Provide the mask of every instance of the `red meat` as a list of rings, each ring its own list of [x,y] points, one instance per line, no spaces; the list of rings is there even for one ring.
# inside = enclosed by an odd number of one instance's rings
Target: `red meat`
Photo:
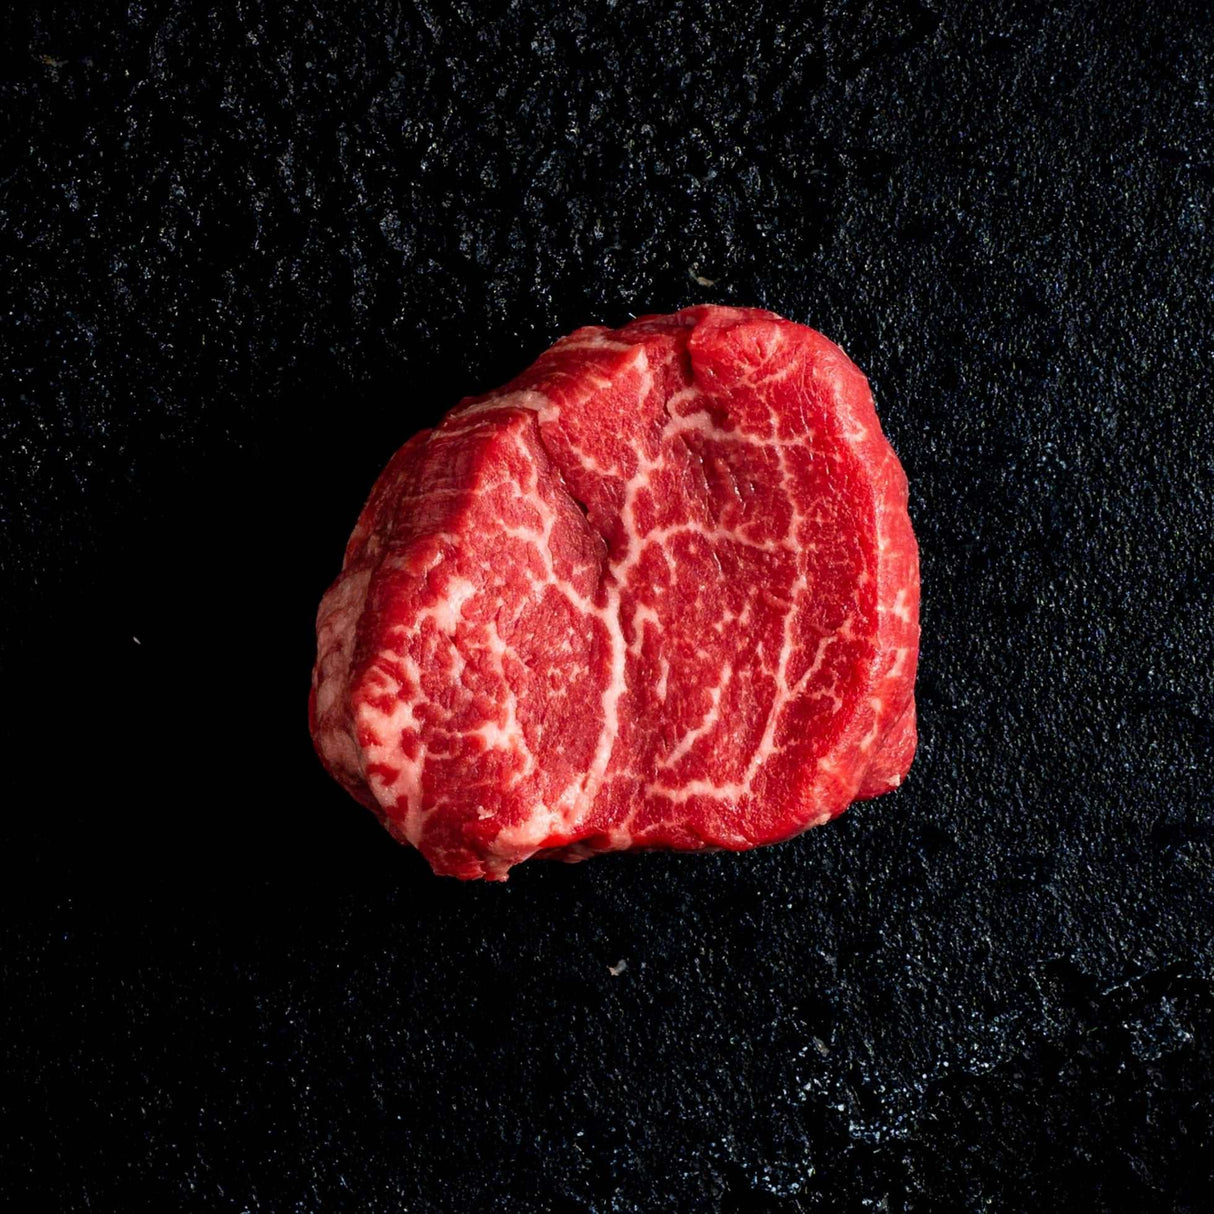
[[[917,745],[913,689],[918,650],[919,575],[903,470],[880,430],[865,379],[839,348],[814,331],[758,310],[700,307],[640,319],[618,330],[584,327],[556,344],[506,388],[461,402],[438,426],[407,441],[380,477],[350,539],[342,572],[321,603],[310,715],[315,745],[330,773],[443,875],[503,880],[511,866],[536,854],[569,860],[626,848],[745,849],[790,837],[902,782]]]

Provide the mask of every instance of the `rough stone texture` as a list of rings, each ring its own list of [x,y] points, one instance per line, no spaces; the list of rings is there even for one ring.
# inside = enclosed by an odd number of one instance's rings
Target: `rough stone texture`
[[[1210,330],[1211,24],[1207,4],[529,4],[525,6],[152,1],[121,6],[41,3],[5,17],[0,194],[0,570],[5,690],[18,719],[5,737],[0,1118],[6,1204],[70,1209],[728,1211],[1207,1208],[1214,1164],[1214,466]],[[316,604],[371,478],[402,438],[465,394],[500,383],[564,330],[700,300],[764,305],[823,330],[864,367],[909,476],[925,581],[920,755],[906,787],[788,845],[739,857],[626,856],[576,868],[533,866],[499,889],[437,882],[322,775],[302,721]]]

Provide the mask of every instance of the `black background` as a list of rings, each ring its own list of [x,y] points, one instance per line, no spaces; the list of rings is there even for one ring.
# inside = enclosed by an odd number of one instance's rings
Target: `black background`
[[[47,3],[9,9],[0,92],[0,357],[4,738],[0,1193],[11,1208],[433,1211],[1206,1210],[1214,1165],[1214,490],[1211,352],[1211,27],[1207,4],[628,3],[149,1],[119,6]],[[397,444],[467,393],[494,387],[567,329],[703,300],[763,305],[824,330],[864,367],[909,476],[923,563],[922,746],[906,787],[792,843],[743,856],[615,856],[579,866],[526,865],[503,887],[441,882],[324,777],[304,727],[314,611],[370,482]]]

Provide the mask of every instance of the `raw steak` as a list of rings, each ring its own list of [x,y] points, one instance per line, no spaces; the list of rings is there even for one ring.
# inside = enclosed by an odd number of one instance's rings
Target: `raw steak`
[[[918,650],[919,576],[903,470],[880,430],[865,379],[840,349],[816,332],[762,311],[698,306],[669,316],[644,317],[618,330],[584,327],[559,342],[506,388],[461,402],[438,426],[407,441],[381,475],[349,541],[342,573],[321,602],[310,717],[315,746],[329,771],[441,874],[498,880],[533,854],[570,860],[625,848],[744,849],[788,838],[902,782],[917,745],[913,686]]]

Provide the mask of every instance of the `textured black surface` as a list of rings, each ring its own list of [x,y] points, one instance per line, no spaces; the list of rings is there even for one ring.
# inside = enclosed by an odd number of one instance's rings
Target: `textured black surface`
[[[486,5],[151,1],[120,6],[43,3],[6,20],[0,171],[0,571],[6,727],[0,1193],[11,1208],[410,1211],[1206,1210],[1214,1190],[1214,423],[1211,419],[1211,28],[1207,4],[518,4],[504,17]],[[312,756],[303,721],[315,607],[371,479],[401,439],[464,395],[505,380],[564,330],[702,300],[764,305],[824,330],[871,375],[884,425],[907,467],[923,557],[922,749],[906,787],[788,845],[740,857],[631,856],[520,869],[505,888],[442,883],[328,782]]]

